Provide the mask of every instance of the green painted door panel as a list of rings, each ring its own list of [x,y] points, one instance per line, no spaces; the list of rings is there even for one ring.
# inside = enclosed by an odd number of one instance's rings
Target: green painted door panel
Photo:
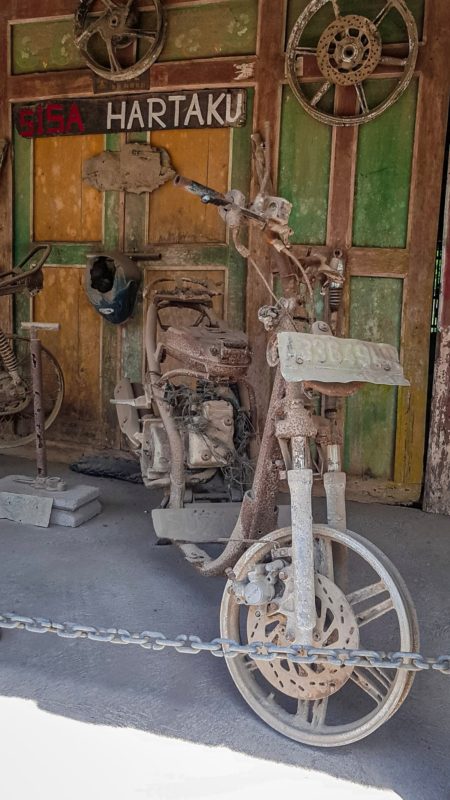
[[[13,256],[15,265],[28,253],[32,232],[31,182],[32,156],[32,142],[20,136],[15,130],[13,137],[14,155],[14,172],[13,219],[13,243],[14,251]]]
[[[347,401],[345,429],[345,469],[351,474],[359,476],[392,480],[393,475],[397,404],[397,391],[396,387],[367,385]],[[351,280],[350,337],[363,340],[387,343],[399,349],[402,307],[403,281],[398,279],[356,277]]]
[[[353,245],[360,246],[404,248],[406,244],[412,160],[413,156],[417,92],[417,82],[412,82],[402,97],[389,109],[374,121],[360,128],[357,159],[353,237]],[[365,83],[369,104],[386,95],[386,81],[373,80]]]
[[[161,61],[169,61],[186,59],[253,54],[256,50],[256,39],[258,4],[257,0],[230,0],[230,2],[174,8],[168,12],[168,22],[166,42],[159,59]]]
[[[258,0],[231,0],[226,3],[212,3],[180,8],[169,8],[167,12],[168,26],[165,46],[158,61],[169,61],[199,58],[252,54],[256,48]],[[73,40],[73,17],[67,17],[62,19],[20,23],[13,24],[11,34],[12,74],[19,74],[81,68],[87,66]],[[145,25],[146,14],[142,14],[142,24]]]
[[[306,244],[324,244],[326,237],[331,141],[331,128],[316,121],[302,109],[289,88],[285,87],[283,92],[281,126],[279,180],[278,193],[293,203],[293,207],[290,222],[294,232],[293,241]]]
[[[85,61],[73,40],[73,18],[65,18],[64,19],[22,23],[17,23],[12,26],[11,37],[11,57],[13,74],[22,74],[38,72],[44,72],[48,70],[77,69],[85,66]]]

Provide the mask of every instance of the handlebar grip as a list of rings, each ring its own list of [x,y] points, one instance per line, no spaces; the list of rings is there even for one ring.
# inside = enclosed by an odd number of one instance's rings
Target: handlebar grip
[[[189,192],[199,197],[204,204],[210,204],[218,206],[226,206],[230,205],[230,200],[227,200],[224,195],[209,187],[187,178],[180,175],[176,175],[172,183],[179,188],[183,188]]]
[[[33,269],[29,271],[28,275],[29,274],[36,272],[41,268],[51,253],[52,247],[46,243],[41,245],[36,245],[21,261],[16,268],[16,272],[24,267],[35,255],[37,253],[42,250],[43,252],[37,263]]]

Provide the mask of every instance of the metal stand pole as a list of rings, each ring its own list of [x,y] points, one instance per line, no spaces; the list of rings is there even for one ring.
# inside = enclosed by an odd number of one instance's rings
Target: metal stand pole
[[[32,378],[33,400],[34,415],[36,439],[36,454],[37,474],[38,478],[47,478],[47,457],[45,435],[45,417],[43,401],[42,360],[42,355],[41,342],[38,337],[36,329],[32,327],[30,332],[31,374]]]
[[[22,324],[22,328],[30,331],[31,376],[32,380],[33,402],[36,442],[36,454],[37,476],[33,483],[36,487],[61,490],[65,489],[65,483],[59,478],[49,478],[47,472],[47,455],[45,433],[45,418],[42,367],[42,346],[37,334],[39,330],[57,331],[61,326],[57,323],[43,323],[31,322]]]

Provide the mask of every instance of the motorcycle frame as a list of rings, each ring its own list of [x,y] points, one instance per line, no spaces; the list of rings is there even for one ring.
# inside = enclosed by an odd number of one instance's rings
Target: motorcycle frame
[[[278,519],[277,498],[282,478],[287,479],[291,500],[294,615],[293,629],[287,631],[288,639],[312,645],[316,619],[315,596],[315,566],[332,579],[334,575],[332,544],[319,543],[315,553],[312,514],[313,471],[310,465],[310,438],[316,439],[327,467],[325,485],[328,523],[346,530],[345,493],[346,474],[341,469],[340,446],[331,418],[320,417],[320,425],[304,404],[309,392],[302,383],[287,384],[277,367],[257,460],[252,489],[245,494],[237,523],[223,552],[218,558],[213,559],[201,548],[193,544],[179,544],[187,559],[204,575],[218,575],[231,570],[248,542],[259,539],[276,529]],[[168,433],[171,449],[170,494],[169,506],[182,508],[183,492],[184,455],[182,438],[168,410],[161,385],[153,376],[160,375],[155,348],[157,309],[155,303],[148,310],[146,332],[146,350],[153,395]],[[295,262],[312,296],[312,289],[305,271],[307,263],[318,261],[314,255],[302,265],[293,257],[286,244],[287,224],[280,224],[261,213],[252,211],[252,221],[256,217],[273,252],[282,284],[285,298],[303,305],[290,262]],[[248,216],[248,210],[238,208],[231,192],[229,198],[220,196],[208,189],[178,176],[175,183],[200,196],[204,202],[222,206],[232,214]],[[276,329],[297,330],[292,316],[286,305],[275,325]],[[351,394],[360,386],[351,383],[345,388],[331,384],[326,394]],[[238,248],[238,224],[234,225],[233,240]],[[345,576],[345,557],[336,558]]]
[[[150,300],[147,311],[145,327],[145,349],[151,398],[167,433],[171,457],[169,479],[163,478],[152,481],[152,487],[163,486],[168,489],[168,499],[166,507],[179,509],[183,507],[187,483],[194,485],[205,482],[217,472],[218,467],[207,468],[190,474],[187,481],[185,466],[185,449],[184,440],[172,414],[170,405],[164,395],[166,382],[178,377],[185,377],[200,380],[208,379],[208,373],[185,367],[175,368],[164,374],[161,368],[161,362],[164,346],[158,343],[158,322],[162,327],[159,313],[162,308],[189,308],[199,312],[198,324],[206,317],[211,328],[219,328],[223,321],[213,312],[212,299],[215,293],[205,288],[204,296],[196,299],[187,293],[185,297],[155,292]],[[257,423],[256,399],[253,387],[238,371],[234,374],[231,368],[226,377],[217,379],[218,383],[236,383],[245,409],[248,413],[255,427]],[[189,359],[188,347],[185,356]]]

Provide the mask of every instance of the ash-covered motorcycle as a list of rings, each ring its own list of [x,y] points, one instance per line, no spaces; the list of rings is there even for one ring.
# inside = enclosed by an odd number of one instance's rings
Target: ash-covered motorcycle
[[[224,195],[178,176],[174,182],[199,196],[203,202],[217,205],[238,248],[273,295],[273,289],[239,237],[242,224],[255,226],[273,251],[283,296],[259,310],[259,318],[269,332],[268,359],[276,374],[260,442],[253,389],[246,379],[251,354],[244,334],[230,330],[212,314],[213,294],[207,285],[184,281],[173,287],[154,286],[147,314],[146,339],[147,370],[144,394],[135,399],[131,385],[123,381],[116,393],[121,426],[139,456],[146,485],[165,487],[164,505],[152,512],[156,535],[179,544],[187,559],[204,575],[228,574],[220,612],[221,636],[244,644],[258,642],[287,647],[293,643],[322,648],[369,649],[367,664],[302,663],[301,659],[260,657],[257,661],[242,653],[226,660],[228,668],[241,694],[256,713],[272,727],[295,740],[317,746],[341,746],[362,739],[388,720],[404,701],[411,687],[414,673],[371,665],[370,652],[377,647],[390,652],[418,650],[417,616],[410,595],[396,568],[374,544],[347,529],[345,496],[346,476],[342,468],[338,399],[352,395],[366,383],[407,386],[395,348],[388,345],[340,338],[332,334],[345,276],[345,259],[336,251],[329,262],[313,253],[299,260],[289,247],[289,203],[262,190],[249,207],[240,191]],[[327,505],[327,524],[312,524],[312,482],[323,481]],[[195,316],[191,326],[172,326],[162,313],[187,308]],[[252,485],[240,498],[256,443],[258,452]],[[161,365],[167,356],[175,357],[181,365],[164,372]],[[279,491],[289,489],[290,505],[279,505]],[[220,554],[208,552],[211,543],[226,543]],[[316,319],[317,296],[322,297],[323,317]]]

